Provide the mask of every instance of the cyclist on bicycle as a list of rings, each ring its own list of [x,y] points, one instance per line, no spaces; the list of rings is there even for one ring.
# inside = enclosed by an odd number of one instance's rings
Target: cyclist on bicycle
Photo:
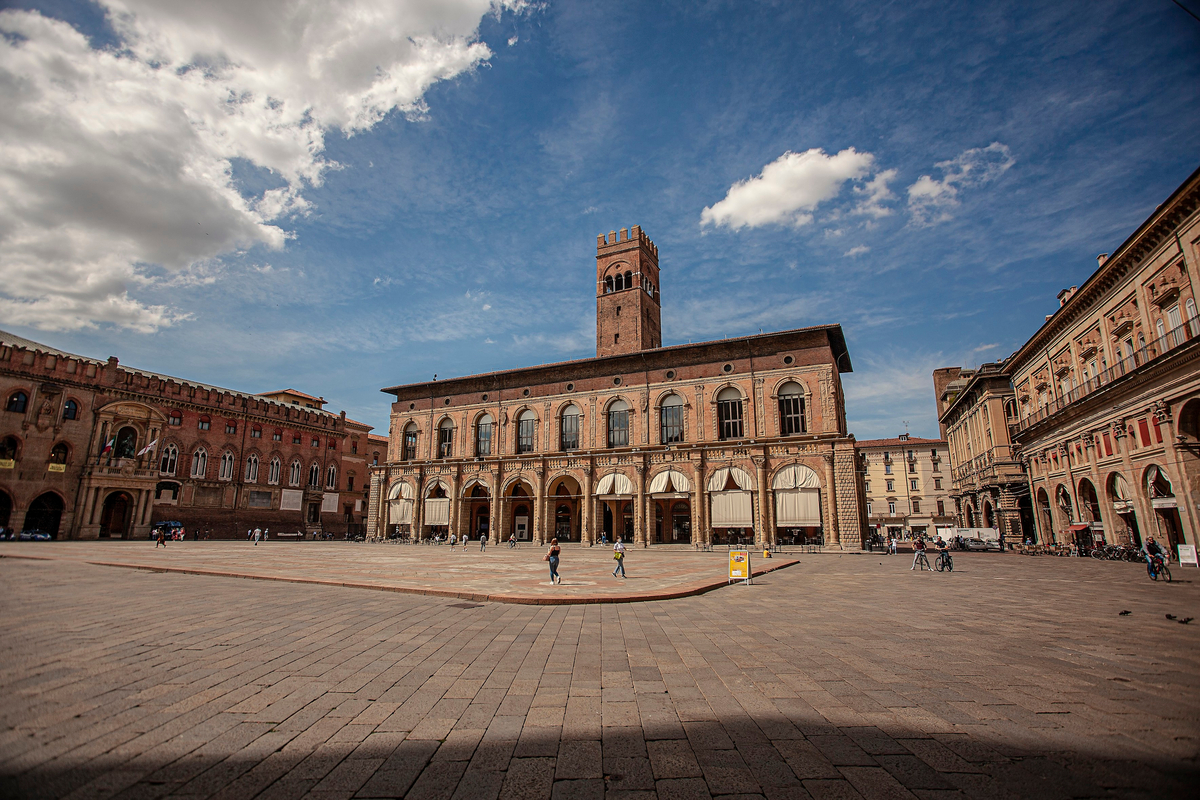
[[[940,561],[944,562],[941,569],[948,567],[952,568],[952,558],[950,554],[950,545],[939,537],[937,545],[938,547],[938,556],[934,563]]]
[[[914,539],[913,545],[914,551],[914,560],[910,571],[915,570],[920,563],[923,572],[928,566],[928,561],[925,553],[926,549],[926,545],[924,539],[919,536]]]
[[[1144,543],[1143,548],[1148,567],[1149,574],[1153,576],[1157,568],[1155,562],[1156,556],[1166,562],[1167,558],[1166,551],[1157,543],[1153,537],[1148,537]]]

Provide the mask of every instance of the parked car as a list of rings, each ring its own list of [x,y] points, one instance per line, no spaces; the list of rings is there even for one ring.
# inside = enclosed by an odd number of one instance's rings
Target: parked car
[[[49,541],[53,538],[50,533],[36,529],[27,529],[20,532],[17,537],[19,541]]]
[[[1001,552],[1001,547],[998,541],[975,538],[965,538],[962,540],[964,549],[970,551],[982,551]]]

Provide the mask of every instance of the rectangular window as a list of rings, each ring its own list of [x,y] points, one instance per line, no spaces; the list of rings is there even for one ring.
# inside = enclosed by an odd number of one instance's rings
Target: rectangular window
[[[1141,444],[1144,448],[1150,446],[1151,443],[1148,422],[1143,418],[1138,421],[1138,426],[1141,440]]]
[[[870,493],[870,482],[865,480],[864,485],[864,492]]]
[[[1112,456],[1113,454],[1112,442],[1109,433],[1105,432],[1103,435],[1104,450],[1106,456]]]
[[[262,433],[260,428],[255,428],[251,430],[251,438],[261,438]]]
[[[278,431],[275,431],[272,437],[273,441],[282,441],[282,433]]]
[[[940,478],[936,478],[934,481],[934,488],[939,490],[942,489],[942,482]]]
[[[352,454],[358,454],[358,441],[351,441],[351,450]]]
[[[579,414],[570,414],[562,417],[561,442],[561,449],[566,451],[579,449]]]
[[[301,443],[301,437],[298,433],[293,435],[292,442],[293,444],[298,445]]]
[[[888,502],[889,515],[894,516],[896,513],[896,506],[895,502]]]
[[[177,412],[172,412],[169,418],[169,424],[173,426],[180,426],[182,422],[182,416]]]
[[[719,430],[720,439],[735,439],[743,437],[742,401],[739,399],[722,401],[717,402]]]
[[[783,435],[790,435],[804,433],[806,428],[803,397],[796,395],[786,395],[779,398],[780,420]]]
[[[319,439],[315,437],[311,439],[311,447],[314,448],[318,448],[319,446]]]
[[[353,492],[354,490],[355,477],[350,475],[347,479],[347,492]]]
[[[890,463],[885,463],[885,474],[893,474],[892,469],[892,464]]]
[[[198,424],[198,429],[203,430],[210,430],[210,422],[207,420],[200,420]]]
[[[931,471],[937,473],[935,472],[940,472],[940,461],[932,461],[932,467]]]
[[[454,429],[449,427],[444,427],[439,429],[438,434],[438,454],[439,458],[448,458],[452,457],[453,449],[453,437]]]
[[[886,491],[890,492],[894,492],[894,480],[886,480]]]
[[[937,512],[938,516],[945,516],[944,501],[938,500],[937,503]]]
[[[417,456],[417,432],[414,430],[405,431],[404,438],[404,458],[408,461],[416,460]]]
[[[492,454],[492,439],[493,423],[483,423],[477,426],[476,456],[486,456]]]
[[[916,463],[911,461],[910,461],[908,465],[908,469],[909,473],[916,473]]]
[[[915,515],[920,513],[920,500],[912,500],[912,511]]]
[[[237,430],[236,423],[227,422],[225,428],[225,432],[228,434],[235,434]]]
[[[684,442],[683,431],[683,406],[670,406],[661,408],[661,439],[663,444],[676,443]]]
[[[1159,423],[1157,417],[1152,415],[1151,418],[1151,422],[1154,432],[1155,442],[1161,444],[1163,440],[1160,424]]]
[[[872,504],[868,502],[866,505],[866,512],[868,517],[872,515]]]
[[[913,478],[910,482],[910,491],[918,491],[918,480]]]
[[[938,452],[936,448],[931,450],[931,457],[936,460],[938,457]]]
[[[608,414],[608,447],[620,447],[627,446],[629,442],[628,411],[610,411]]]
[[[529,453],[533,452],[535,447],[537,419],[523,419],[518,422],[518,453]]]

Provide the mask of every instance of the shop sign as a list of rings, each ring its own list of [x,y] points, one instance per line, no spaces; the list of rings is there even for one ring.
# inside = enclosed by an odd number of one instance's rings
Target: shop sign
[[[1177,507],[1176,497],[1172,496],[1164,497],[1152,498],[1151,502],[1154,509],[1173,509]]]
[[[736,581],[751,582],[750,567],[750,558],[748,550],[733,550],[729,552],[729,574],[727,584]]]
[[[1181,544],[1177,546],[1180,565],[1189,565],[1200,567],[1197,556],[1197,550],[1195,545],[1189,545]]]

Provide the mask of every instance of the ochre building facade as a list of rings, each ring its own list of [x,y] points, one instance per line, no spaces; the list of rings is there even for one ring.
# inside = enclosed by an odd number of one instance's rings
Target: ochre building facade
[[[712,342],[662,347],[658,250],[638,227],[597,237],[597,358],[384,389],[394,396],[386,463],[373,471],[367,528],[369,537],[487,536],[491,540],[593,542],[618,536],[635,545],[765,544],[801,540],[849,550],[862,549],[864,528],[861,488],[853,437],[847,433],[840,374],[852,368],[840,326],[828,325]]]
[[[188,532],[218,538],[244,537],[247,528],[271,528],[272,535],[323,532],[341,535],[364,526],[368,454],[382,450],[367,426],[323,410],[321,400],[289,389],[266,398],[122,366],[115,357],[102,361],[65,352],[0,331],[0,527],[43,530],[60,539],[145,538],[156,524],[180,523]]]

